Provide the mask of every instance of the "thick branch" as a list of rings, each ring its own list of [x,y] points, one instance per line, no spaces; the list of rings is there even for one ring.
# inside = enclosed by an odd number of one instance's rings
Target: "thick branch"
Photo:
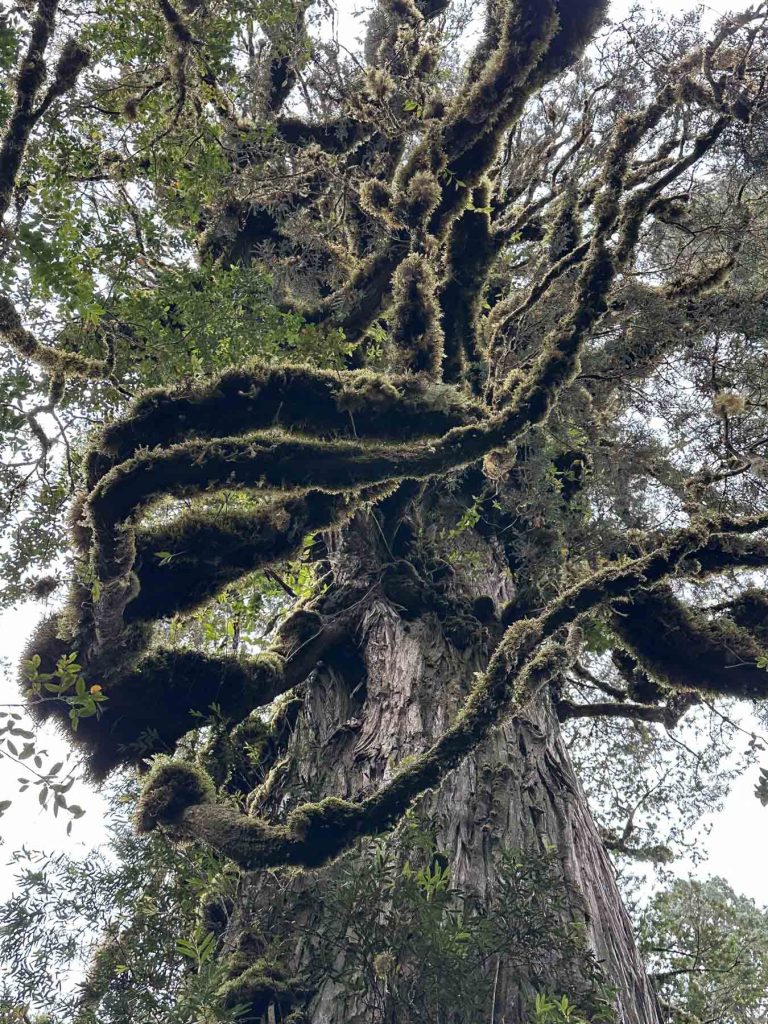
[[[304,681],[327,651],[348,635],[366,594],[355,594],[348,608],[336,609],[328,616],[303,608],[286,619],[271,650],[255,657],[213,656],[190,650],[155,648],[136,664],[124,646],[112,653],[112,665],[105,656],[86,668],[89,684],[101,684],[108,699],[101,718],[82,718],[76,733],[70,730],[69,705],[62,701],[29,697],[28,704],[31,714],[38,720],[57,719],[83,754],[86,769],[94,779],[102,779],[119,765],[136,764],[152,754],[172,752],[178,740],[190,730],[198,728],[215,703],[227,721],[235,723]],[[57,634],[59,623],[56,618],[44,620],[28,645],[28,657],[37,652],[41,657],[40,672],[53,672],[58,658],[78,648],[78,639],[62,640]]]
[[[709,618],[687,606],[667,587],[639,590],[630,601],[615,604],[612,627],[644,668],[651,674],[673,687],[752,699],[764,697],[768,691],[768,674],[760,665],[766,656],[766,649],[746,630],[727,618]]]
[[[160,766],[151,779],[136,811],[140,829],[148,831],[160,824],[169,825],[177,836],[202,839],[247,869],[283,864],[315,866],[339,854],[359,836],[376,834],[390,827],[422,791],[438,784],[481,741],[502,717],[523,709],[563,664],[564,647],[550,642],[566,626],[607,599],[615,599],[663,579],[683,558],[705,544],[710,531],[700,527],[677,532],[661,549],[621,567],[604,569],[564,594],[537,618],[520,621],[509,629],[459,715],[440,740],[401,771],[375,794],[357,804],[332,798],[297,808],[283,825],[273,825],[211,802],[210,789],[195,783],[196,773],[179,765]],[[765,518],[751,522],[755,529],[765,525]]]
[[[209,385],[176,393],[163,389],[145,392],[124,418],[105,428],[99,445],[89,455],[88,486],[92,487],[112,467],[131,458],[139,448],[167,448],[191,436],[199,439],[231,437],[273,427],[294,431],[314,437],[357,437],[390,438],[395,430],[398,438],[439,437],[456,426],[481,420],[481,408],[457,391],[410,377],[383,376],[368,373],[320,371],[306,366],[256,367],[229,370]]]
[[[188,612],[221,592],[225,587],[248,573],[298,555],[308,534],[339,525],[359,509],[361,500],[311,491],[302,497],[271,503],[262,509],[213,513],[191,512],[167,527],[140,532],[137,536],[135,572],[139,585],[138,595],[125,607],[126,622],[154,620]]]
[[[32,129],[36,121],[35,104],[46,75],[45,55],[54,30],[54,25],[59,0],[39,0],[35,17],[32,23],[30,40],[17,74],[15,101],[4,138],[0,147],[0,224],[4,218],[12,198],[17,175],[20,168]]]

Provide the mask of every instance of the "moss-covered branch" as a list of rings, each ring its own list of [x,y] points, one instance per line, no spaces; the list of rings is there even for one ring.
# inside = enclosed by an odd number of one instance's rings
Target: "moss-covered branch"
[[[491,230],[490,207],[490,189],[488,183],[482,183],[473,191],[471,203],[453,225],[447,244],[446,269],[440,292],[445,358],[443,366],[443,378],[450,382],[460,380],[468,365],[480,363],[478,324],[483,304],[484,292],[489,271],[500,246]]]
[[[519,119],[530,96],[564,68],[577,59],[605,13],[606,0],[583,0],[576,4],[558,4],[551,0],[522,0],[495,6],[489,16],[496,24],[487,34],[484,44],[487,60],[481,71],[472,74],[433,132],[427,133],[395,177],[395,195],[406,196],[414,176],[427,173],[435,176],[442,186],[440,197],[427,223],[428,235],[443,242],[455,219],[466,210],[472,194],[492,166],[505,132]],[[342,327],[350,338],[357,340],[381,312],[388,298],[392,274],[409,253],[409,231],[419,227],[404,209],[403,227],[392,233],[382,248],[359,268],[347,286],[329,298],[309,318],[314,321],[328,320]]]
[[[17,177],[32,130],[37,119],[35,108],[38,96],[46,77],[46,52],[53,34],[59,0],[39,0],[31,28],[30,40],[17,72],[15,98],[6,130],[0,148],[0,224],[4,218],[11,202]]]
[[[709,616],[688,606],[676,597],[669,587],[659,586],[652,589],[640,589],[630,600],[615,604],[612,627],[643,668],[657,679],[674,688],[746,698],[764,698],[768,692],[768,674],[763,666],[768,652],[754,634],[730,618]]]
[[[446,192],[430,223],[430,231],[440,238],[457,215],[465,208],[472,189],[477,186],[494,161],[504,133],[518,121],[529,97],[578,59],[606,13],[606,0],[581,0],[557,3],[550,0],[527,0],[510,6],[496,14],[503,19],[498,31],[485,35],[496,43],[476,81],[469,80],[467,91],[458,97],[447,116],[442,145],[446,158],[446,176],[456,185]]]
[[[125,638],[112,649],[94,652],[84,668],[88,684],[101,686],[107,699],[102,717],[82,718],[76,732],[71,732],[68,703],[36,694],[27,698],[30,712],[38,721],[57,720],[83,755],[83,764],[91,777],[100,780],[118,766],[138,763],[154,753],[172,753],[178,740],[188,731],[198,728],[215,703],[228,722],[237,723],[305,680],[325,653],[347,635],[363,594],[354,594],[349,607],[337,609],[327,616],[303,607],[284,620],[272,649],[255,657],[214,656],[191,650],[157,647],[145,650],[151,635],[140,632],[133,651],[127,648]],[[25,657],[41,656],[40,673],[54,673],[58,659],[74,650],[83,659],[85,636],[72,633],[66,615],[44,620],[30,641]]]
[[[228,585],[246,574],[279,561],[288,560],[299,554],[307,534],[337,526],[352,515],[366,498],[330,495],[320,491],[311,491],[301,497],[268,503],[265,507],[246,511],[224,511],[217,513],[188,512],[167,527],[139,532],[136,539],[136,559],[134,569],[139,585],[138,593],[125,609],[126,622],[154,620],[189,611],[214,597]]]
[[[243,815],[209,799],[204,782],[194,782],[197,769],[186,768],[191,777],[188,781],[180,764],[159,768],[145,790],[137,812],[140,827],[145,831],[167,824],[177,836],[202,839],[247,869],[282,864],[315,866],[339,854],[359,836],[375,834],[392,826],[421,792],[436,785],[475,748],[502,717],[522,709],[563,665],[564,646],[553,642],[562,629],[601,603],[630,595],[663,579],[685,558],[704,546],[711,532],[723,527],[723,522],[678,531],[658,550],[624,565],[601,570],[560,597],[535,618],[523,620],[510,627],[454,723],[430,749],[416,758],[376,793],[358,803],[331,798],[295,809],[284,823],[277,825]],[[190,790],[207,794],[201,799],[187,799],[185,810],[179,807]],[[765,526],[764,518],[750,522],[754,530]],[[768,676],[762,689],[768,692]]]
[[[328,372],[305,366],[266,367],[259,364],[227,371],[211,383],[195,388],[176,391],[161,389],[146,391],[121,419],[106,427],[89,455],[88,486],[92,488],[108,469],[130,458],[139,448],[163,448],[176,445],[187,437],[199,439],[234,436],[273,427],[321,438],[368,437],[386,439],[393,437],[393,423],[397,423],[396,438],[439,437],[455,426],[480,421],[483,409],[456,390],[410,377],[377,375],[364,372]]]
[[[43,344],[33,333],[25,328],[14,306],[7,297],[0,295],[0,339],[19,357],[30,360],[52,375],[88,379],[103,379],[109,376],[112,370],[109,359],[99,360]]]

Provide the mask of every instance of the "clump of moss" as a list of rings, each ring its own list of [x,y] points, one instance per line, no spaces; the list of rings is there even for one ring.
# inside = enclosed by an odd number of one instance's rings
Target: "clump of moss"
[[[393,210],[393,198],[391,190],[387,183],[377,178],[369,178],[361,186],[359,198],[360,204],[363,210],[375,219],[390,227],[400,227],[396,222]]]
[[[732,416],[742,414],[746,409],[746,402],[743,395],[733,392],[722,391],[715,396],[712,402],[713,411],[719,416]]]
[[[284,622],[281,628],[281,645],[287,651],[293,652],[320,634],[323,628],[323,621],[317,612],[309,608],[299,608]]]
[[[300,980],[289,975],[283,967],[264,958],[260,958],[235,977],[224,983],[218,990],[218,996],[224,1008],[229,1009],[236,1006],[246,1006],[248,1010],[248,1019],[260,1018],[273,1006],[280,1014],[280,1020],[286,1020],[285,1015],[293,1010],[296,1003],[304,1000],[308,994]]]
[[[339,396],[339,407],[354,413],[377,406],[390,409],[399,397],[399,392],[394,382],[371,374],[360,374],[351,379],[344,387]]]
[[[408,182],[404,196],[399,205],[402,209],[404,217],[415,227],[424,223],[437,207],[442,195],[442,189],[436,177],[430,170],[420,170],[413,175]]]
[[[361,823],[360,805],[334,797],[327,797],[318,803],[300,805],[289,815],[288,826],[291,834],[307,847],[306,855],[311,863],[318,865],[329,859],[348,844]]]
[[[215,787],[209,776],[198,767],[159,756],[155,761],[147,777],[135,810],[135,820],[138,833],[149,833],[159,825],[172,825],[185,809],[193,805],[212,802],[215,798]]]
[[[393,276],[392,341],[404,355],[409,369],[415,372],[425,372],[434,378],[439,376],[443,355],[443,332],[440,323],[440,309],[436,298],[437,280],[433,270],[423,256],[412,254],[402,262]]]

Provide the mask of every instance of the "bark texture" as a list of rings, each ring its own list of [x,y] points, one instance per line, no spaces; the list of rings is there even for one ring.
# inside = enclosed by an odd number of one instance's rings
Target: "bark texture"
[[[431,609],[418,609],[401,582],[399,590],[386,580],[394,555],[381,523],[371,516],[359,518],[328,542],[335,587],[365,593],[357,632],[314,672],[289,743],[289,767],[275,769],[269,784],[253,795],[252,812],[279,814],[306,800],[331,795],[352,799],[367,796],[390,777],[403,759],[425,750],[445,729],[470,688],[474,673],[483,669],[498,623],[491,618],[484,626],[473,614],[446,615]],[[495,852],[503,845],[537,855],[554,845],[563,876],[579,895],[572,908],[573,919],[583,925],[589,945],[601,962],[607,982],[616,988],[616,1020],[622,1024],[659,1024],[662,1015],[638,954],[610,863],[569,760],[548,696],[523,717],[504,722],[439,788],[420,800],[419,813],[429,820],[458,886],[484,897],[494,888]],[[442,517],[426,515],[423,533],[440,539],[447,555],[438,572],[446,574],[456,608],[469,608],[473,599],[490,596],[497,611],[513,597],[515,588],[499,548],[470,529],[450,536],[438,522],[456,522],[442,509]],[[259,928],[263,935],[277,891],[286,885],[276,875],[250,874],[232,917],[227,942],[230,948],[248,947],[247,937]],[[513,963],[500,963],[496,969],[494,1003],[487,1016],[498,1024],[523,1024],[528,1020],[532,990]],[[312,997],[308,1019],[313,1024],[351,1024],[367,1017],[329,981]],[[296,892],[296,921],[299,935],[322,903],[322,880],[291,880]],[[295,938],[296,964],[301,960],[302,942]],[[354,852],[342,862],[354,871]]]

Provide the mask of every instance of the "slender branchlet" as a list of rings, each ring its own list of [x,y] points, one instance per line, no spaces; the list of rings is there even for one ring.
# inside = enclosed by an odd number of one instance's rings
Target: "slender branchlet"
[[[33,333],[25,328],[14,306],[7,297],[0,295],[0,338],[18,356],[31,361],[47,372],[58,377],[73,377],[85,379],[102,379],[110,374],[110,368],[106,360],[93,359],[79,354],[43,344]]]

